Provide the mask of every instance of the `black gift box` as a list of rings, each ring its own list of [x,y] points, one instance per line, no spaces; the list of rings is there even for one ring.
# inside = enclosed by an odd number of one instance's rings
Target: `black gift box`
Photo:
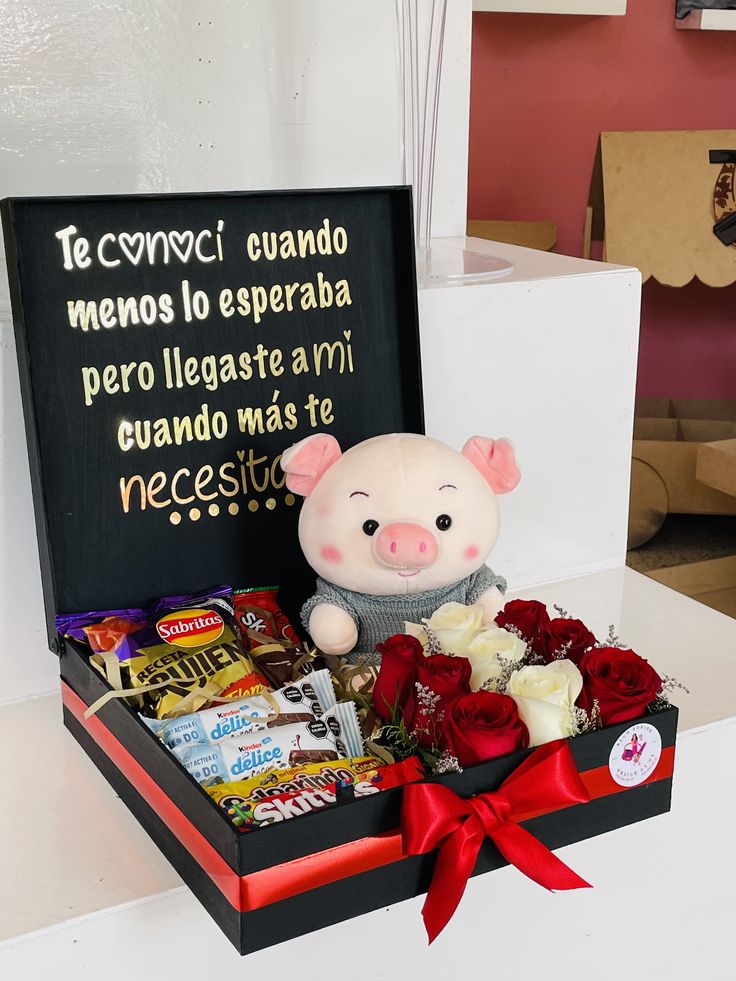
[[[299,555],[296,530],[298,506],[282,485],[276,461],[285,447],[312,432],[328,428],[345,447],[380,432],[423,431],[418,323],[410,192],[405,187],[332,191],[6,200],[3,214],[50,646],[59,655],[66,726],[242,954],[427,891],[435,856],[403,856],[398,831],[403,790],[390,790],[251,832],[238,830],[123,701],[111,701],[87,721],[83,711],[109,689],[80,646],[60,639],[53,626],[56,613],[141,606],[159,595],[196,592],[223,581],[240,587],[280,582],[282,600],[293,617],[313,586],[313,576]],[[662,753],[643,784],[626,787],[612,777],[611,749],[631,722],[577,737],[569,745],[593,800],[525,820],[523,825],[551,849],[669,810],[677,711],[671,708],[640,720],[661,735]],[[521,752],[438,779],[463,796],[495,789],[527,756]],[[506,864],[493,844],[484,842],[474,874]]]

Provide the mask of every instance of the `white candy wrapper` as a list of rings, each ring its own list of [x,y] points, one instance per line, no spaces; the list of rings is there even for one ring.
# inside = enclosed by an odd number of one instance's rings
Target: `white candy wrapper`
[[[168,720],[158,720],[140,716],[146,725],[159,736],[169,749],[198,745],[216,744],[224,740],[243,739],[253,732],[288,724],[288,716],[311,715],[319,719],[327,707],[335,703],[335,694],[329,670],[323,668],[273,693],[261,693],[236,701],[220,703],[210,708]]]
[[[205,784],[243,780],[269,770],[296,766],[312,762],[325,762],[364,755],[364,748],[354,702],[343,702],[326,709],[321,718],[267,729],[251,733],[246,740],[236,739],[225,739],[214,745],[177,746],[171,750],[191,775],[200,783]]]

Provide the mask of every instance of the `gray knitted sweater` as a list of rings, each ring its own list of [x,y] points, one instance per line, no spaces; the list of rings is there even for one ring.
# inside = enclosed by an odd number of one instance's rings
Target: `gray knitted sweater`
[[[302,607],[301,617],[304,627],[308,630],[310,616],[315,607],[322,603],[328,603],[343,609],[353,618],[358,628],[358,639],[354,651],[345,657],[348,662],[354,662],[360,654],[373,655],[376,645],[404,629],[404,620],[420,624],[423,618],[428,618],[443,604],[449,602],[472,604],[491,587],[496,586],[504,594],[506,590],[506,580],[496,574],[484,564],[479,570],[458,582],[442,587],[413,594],[387,595],[370,595],[345,589],[318,578],[315,593]]]

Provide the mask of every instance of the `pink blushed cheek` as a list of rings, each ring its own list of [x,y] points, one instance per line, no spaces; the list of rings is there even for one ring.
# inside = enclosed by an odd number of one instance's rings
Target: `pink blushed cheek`
[[[475,545],[471,545],[466,548],[464,552],[464,556],[466,560],[471,561],[477,558],[479,554],[479,548]]]
[[[326,545],[321,548],[320,553],[321,557],[327,561],[336,564],[342,562],[343,557],[340,551],[334,545]]]

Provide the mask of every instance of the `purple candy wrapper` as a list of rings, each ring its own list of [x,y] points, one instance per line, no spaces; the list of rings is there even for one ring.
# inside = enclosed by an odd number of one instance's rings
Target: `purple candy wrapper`
[[[123,639],[115,651],[121,662],[128,661],[138,649],[162,643],[155,629],[155,624],[162,614],[168,610],[184,609],[205,604],[220,604],[232,617],[233,611],[231,601],[233,589],[226,584],[196,595],[179,595],[160,598],[151,604],[146,610],[137,608],[110,610],[57,615],[55,619],[56,630],[63,636],[72,638],[87,644],[95,653],[99,653],[91,643],[84,628],[100,623],[106,619],[114,617],[140,624],[138,628]]]

